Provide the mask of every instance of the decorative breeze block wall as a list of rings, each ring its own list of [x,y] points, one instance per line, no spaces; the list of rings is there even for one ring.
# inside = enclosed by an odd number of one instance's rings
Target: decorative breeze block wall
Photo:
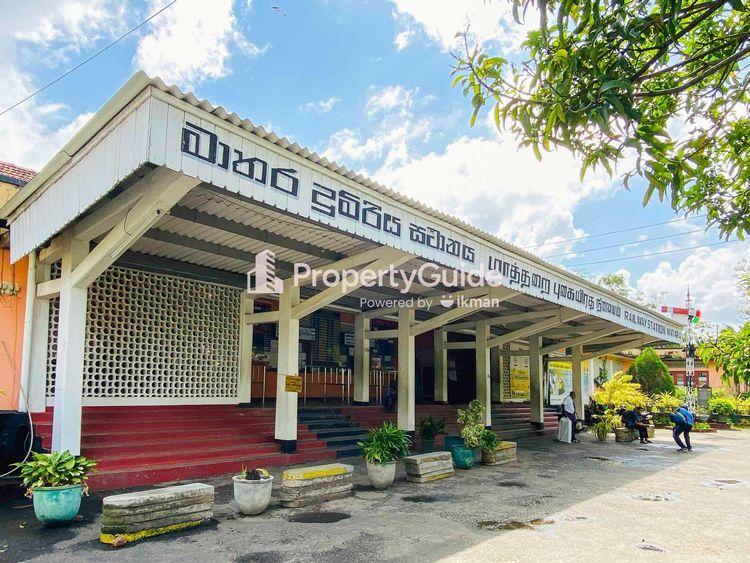
[[[89,289],[87,313],[83,385],[84,402],[91,404],[118,403],[138,403],[141,398],[153,403],[164,402],[206,402],[237,398],[239,366],[239,338],[240,290],[164,275],[113,267],[100,276]],[[47,386],[47,396],[53,398],[58,329],[59,298],[51,302]]]

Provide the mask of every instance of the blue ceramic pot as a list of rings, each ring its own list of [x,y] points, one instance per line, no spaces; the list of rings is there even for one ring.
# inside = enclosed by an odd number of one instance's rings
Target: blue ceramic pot
[[[454,446],[451,450],[454,466],[461,469],[468,469],[474,466],[475,460],[475,454],[474,449],[467,448],[460,446]]]
[[[52,487],[41,487],[33,489],[33,502],[35,514],[38,520],[45,524],[52,524],[66,522],[73,520],[78,513],[80,508],[83,486],[79,484],[75,485]]]
[[[454,446],[458,446],[463,447],[464,443],[463,439],[459,436],[453,436],[449,435],[445,437],[445,450],[451,451]]]

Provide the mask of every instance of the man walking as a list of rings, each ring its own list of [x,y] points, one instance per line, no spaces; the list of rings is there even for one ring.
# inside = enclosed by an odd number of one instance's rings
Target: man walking
[[[577,414],[575,410],[575,400],[576,395],[575,391],[571,391],[569,395],[563,400],[562,406],[562,416],[568,418],[571,423],[571,442],[576,443],[578,442],[576,435],[576,430]]]
[[[688,409],[687,404],[682,404],[670,417],[675,426],[673,429],[673,438],[679,447],[678,452],[692,451],[692,448],[690,440],[690,432],[692,431],[694,420],[693,414]],[[684,444],[680,438],[680,434],[684,435],[685,442]]]

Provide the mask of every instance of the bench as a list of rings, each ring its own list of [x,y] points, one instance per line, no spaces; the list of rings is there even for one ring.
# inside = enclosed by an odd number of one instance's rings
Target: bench
[[[407,481],[418,483],[425,483],[453,476],[455,474],[453,464],[452,456],[450,452],[443,451],[420,454],[404,457],[405,466],[407,477]]]
[[[494,452],[487,452],[483,450],[482,455],[482,465],[501,465],[507,463],[512,462],[517,460],[517,443],[510,441],[501,441],[497,448]]]
[[[638,437],[638,433],[635,429],[631,429],[623,427],[615,428],[615,442],[630,442],[636,440]]]
[[[120,545],[132,541],[194,526],[213,517],[214,487],[210,485],[199,483],[188,484],[156,489],[108,496],[103,501],[100,541],[107,544]]]
[[[286,507],[300,507],[335,499],[344,498],[351,495],[353,491],[353,466],[338,463],[313,466],[287,470],[282,473],[282,486],[280,496],[282,505]]]

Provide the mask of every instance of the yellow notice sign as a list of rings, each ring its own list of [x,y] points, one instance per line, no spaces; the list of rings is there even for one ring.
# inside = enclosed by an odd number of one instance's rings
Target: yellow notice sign
[[[288,375],[285,378],[285,392],[291,392],[298,393],[302,391],[303,380],[302,376]]]

